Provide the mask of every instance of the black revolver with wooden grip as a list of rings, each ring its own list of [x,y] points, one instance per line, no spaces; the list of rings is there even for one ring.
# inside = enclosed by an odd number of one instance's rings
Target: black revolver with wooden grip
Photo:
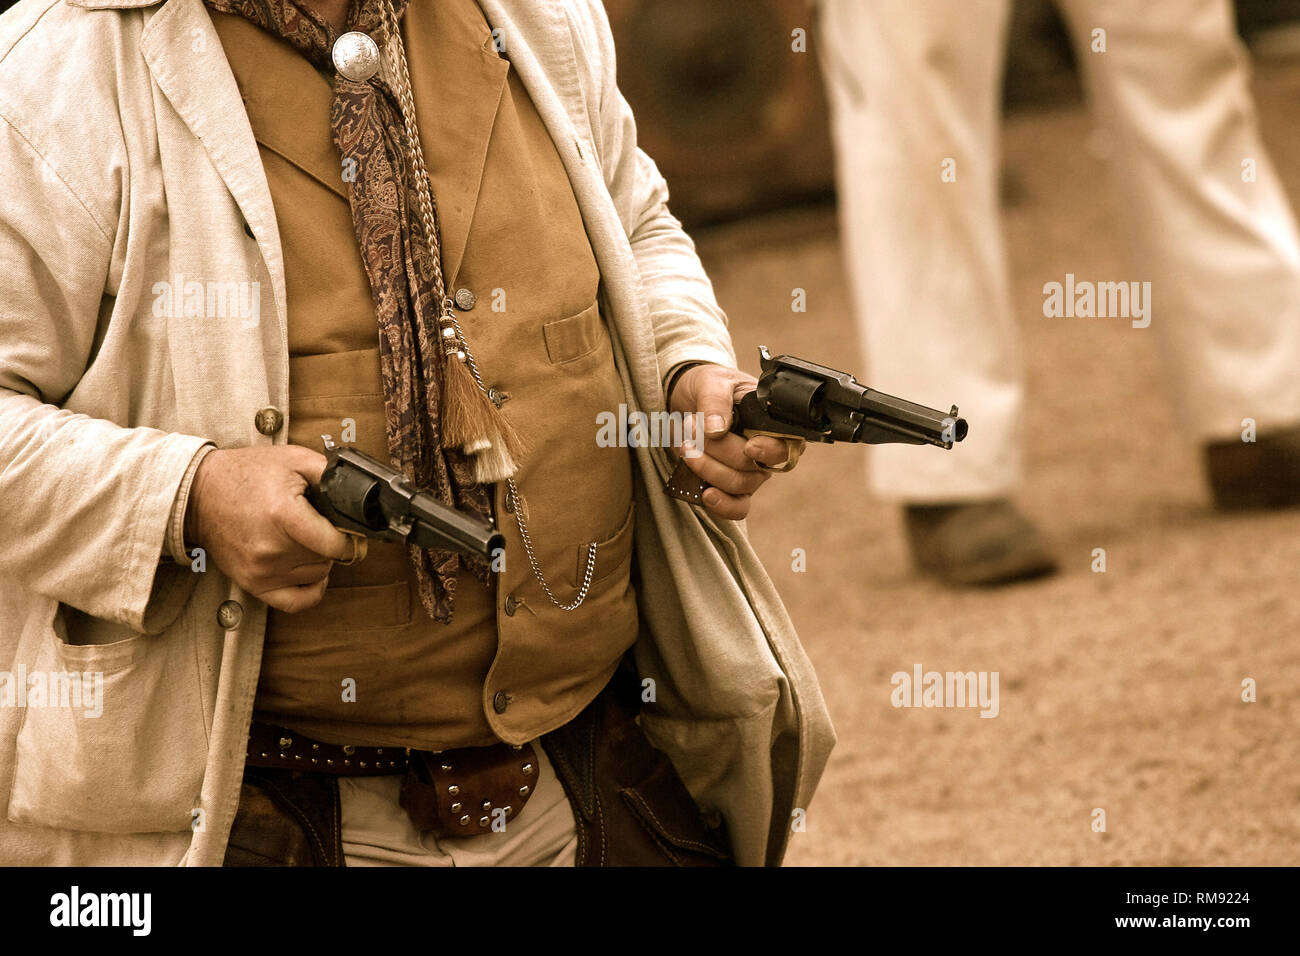
[[[319,486],[310,486],[306,494],[307,500],[336,527],[350,534],[416,545],[433,550],[449,550],[489,560],[504,547],[505,539],[494,525],[465,514],[441,502],[430,493],[416,488],[402,474],[351,446],[339,447],[327,442],[325,450],[327,461]]]
[[[776,472],[792,470],[799,457],[800,441],[830,443],[835,442],[928,444],[948,449],[965,438],[969,428],[955,405],[946,413],[882,393],[858,383],[852,375],[787,355],[773,358],[765,347],[760,347],[761,371],[756,389],[745,394],[734,407],[731,431],[747,438],[762,435],[785,439],[790,457],[783,465],[763,468]],[[680,460],[664,489],[668,494],[692,504],[700,504],[703,491],[709,486]]]

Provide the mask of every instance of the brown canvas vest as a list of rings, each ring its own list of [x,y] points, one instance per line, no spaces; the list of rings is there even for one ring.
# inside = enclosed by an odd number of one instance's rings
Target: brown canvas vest
[[[631,460],[627,449],[597,447],[597,414],[616,411],[625,398],[597,300],[599,273],[565,169],[522,83],[496,51],[488,25],[473,0],[413,0],[403,23],[422,141],[440,212],[444,271],[461,308],[459,316],[486,382],[509,397],[502,408],[533,447],[516,476],[537,560],[558,600],[572,601],[581,583],[587,543],[598,542],[590,592],[575,612],[555,608],[533,576],[514,517],[505,510],[504,483],[493,489],[497,524],[507,538],[506,566],[488,588],[461,572],[451,625],[433,622],[418,600],[404,546],[371,541],[369,555],[353,567],[334,566],[322,604],[296,615],[271,610],[256,703],[257,716],[327,742],[439,749],[531,740],[569,721],[600,691],[637,635],[637,605],[630,579],[633,530]],[[246,104],[268,178],[285,255],[290,363],[289,441],[320,450],[324,434],[388,461],[376,320],[347,202],[346,167],[332,143],[329,125],[331,83],[291,47],[242,19],[212,14]]]

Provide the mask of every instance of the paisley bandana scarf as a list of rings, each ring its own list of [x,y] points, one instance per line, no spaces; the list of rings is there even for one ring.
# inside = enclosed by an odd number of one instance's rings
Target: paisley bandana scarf
[[[332,26],[294,0],[204,0],[211,9],[242,17],[292,45],[318,68],[334,75],[334,96],[330,119],[335,146],[357,175],[348,185],[353,223],[375,304],[385,394],[387,439],[393,466],[419,487],[430,489],[444,502],[485,520],[491,516],[488,483],[512,477],[522,444],[489,399],[446,293],[442,271],[437,215],[418,136],[398,21],[410,0],[353,0],[348,19],[349,34],[361,33],[375,41],[348,35],[362,51],[382,52],[389,71],[344,67],[355,80],[336,71],[333,56],[338,36]],[[409,548],[422,604],[436,621],[451,622],[457,571],[463,568],[487,584],[489,572],[486,562],[443,551]]]

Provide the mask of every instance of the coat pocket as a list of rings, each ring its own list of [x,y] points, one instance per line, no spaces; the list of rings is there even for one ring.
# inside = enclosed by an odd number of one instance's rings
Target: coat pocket
[[[13,823],[81,831],[123,833],[168,832],[190,829],[199,798],[208,748],[197,661],[189,629],[180,624],[159,635],[140,635],[123,628],[125,639],[105,644],[71,644],[60,638],[61,620],[56,616],[50,632],[41,644],[30,670],[21,675],[27,684],[23,722],[18,734],[8,816]]]

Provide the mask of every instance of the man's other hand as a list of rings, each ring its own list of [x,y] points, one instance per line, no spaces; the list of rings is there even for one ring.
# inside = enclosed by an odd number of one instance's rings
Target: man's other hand
[[[679,376],[668,399],[668,411],[692,415],[699,413],[704,424],[704,443],[699,455],[692,450],[691,445],[698,447],[698,436],[683,446],[684,459],[693,473],[714,487],[703,492],[703,505],[715,517],[738,520],[748,516],[753,494],[769,479],[770,473],[759,469],[758,463],[777,467],[787,460],[787,447],[784,441],[766,435],[748,439],[730,432],[734,405],[739,398],[756,387],[757,379],[739,370],[712,364],[704,364],[690,368]]]
[[[278,610],[296,612],[318,605],[324,594],[333,560],[350,560],[354,544],[311,506],[304,496],[309,483],[319,483],[326,461],[325,456],[304,446],[286,445],[212,451],[203,458],[193,480],[185,518],[185,545],[202,547],[219,568],[246,591]]]

